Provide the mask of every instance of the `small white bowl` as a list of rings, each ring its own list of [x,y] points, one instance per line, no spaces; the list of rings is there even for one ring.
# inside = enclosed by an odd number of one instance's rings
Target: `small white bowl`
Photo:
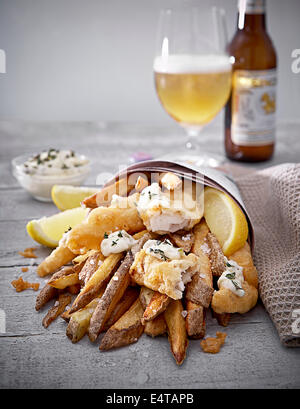
[[[83,155],[76,155],[81,159],[89,162],[77,168],[76,173],[67,175],[31,175],[24,172],[22,166],[28,159],[37,154],[33,153],[34,154],[25,154],[17,157],[12,160],[12,173],[18,181],[20,185],[36,199],[45,202],[51,202],[51,190],[54,184],[80,186],[91,172],[90,161]]]

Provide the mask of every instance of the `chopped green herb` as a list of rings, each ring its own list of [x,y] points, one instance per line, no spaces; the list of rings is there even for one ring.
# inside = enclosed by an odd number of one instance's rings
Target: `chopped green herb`
[[[118,239],[114,240],[116,241],[113,240],[111,245],[113,246],[117,245]]]
[[[108,239],[109,236],[107,232],[105,232],[104,235],[104,239]]]
[[[118,233],[118,237],[122,238],[123,236],[122,232],[120,230]]]

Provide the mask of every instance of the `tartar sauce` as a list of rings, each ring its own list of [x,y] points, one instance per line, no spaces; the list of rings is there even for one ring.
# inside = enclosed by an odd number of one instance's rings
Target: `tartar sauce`
[[[29,175],[46,176],[55,176],[59,175],[63,176],[80,173],[82,166],[88,164],[88,160],[83,158],[79,156],[72,150],[67,150],[49,149],[48,151],[44,151],[30,158],[22,164],[22,169],[24,173]]]
[[[243,271],[243,267],[242,267],[233,260],[228,260],[225,256],[226,270],[222,274],[218,280],[218,285],[219,289],[224,288],[228,289],[240,297],[244,296],[245,292],[242,288],[242,284],[244,281]]]
[[[174,247],[170,241],[166,239],[166,240],[162,241],[158,240],[149,240],[144,244],[143,248],[146,252],[146,254],[148,254],[165,261],[170,260],[177,260],[181,259],[184,254],[185,254],[182,248],[180,248]]]
[[[106,257],[111,254],[121,253],[121,252],[129,250],[136,242],[136,240],[129,234],[125,231],[124,230],[120,230],[112,233],[108,235],[109,234],[105,234],[104,238],[101,243],[101,250],[102,254]]]

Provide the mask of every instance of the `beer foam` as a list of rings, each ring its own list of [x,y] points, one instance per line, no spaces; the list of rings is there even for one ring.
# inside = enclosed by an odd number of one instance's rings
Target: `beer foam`
[[[229,59],[228,55],[219,55],[215,54],[205,55],[197,55],[175,54],[177,55],[160,56],[156,57],[154,61],[154,71],[160,73],[180,74],[195,73],[213,73],[231,71],[232,66]]]

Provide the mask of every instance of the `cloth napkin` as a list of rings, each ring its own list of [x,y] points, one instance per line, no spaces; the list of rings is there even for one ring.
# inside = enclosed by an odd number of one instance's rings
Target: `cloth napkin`
[[[235,178],[253,224],[255,235],[254,260],[259,274],[259,292],[264,305],[276,327],[281,341],[286,347],[300,347],[300,205],[300,164],[284,164],[243,175]]]

